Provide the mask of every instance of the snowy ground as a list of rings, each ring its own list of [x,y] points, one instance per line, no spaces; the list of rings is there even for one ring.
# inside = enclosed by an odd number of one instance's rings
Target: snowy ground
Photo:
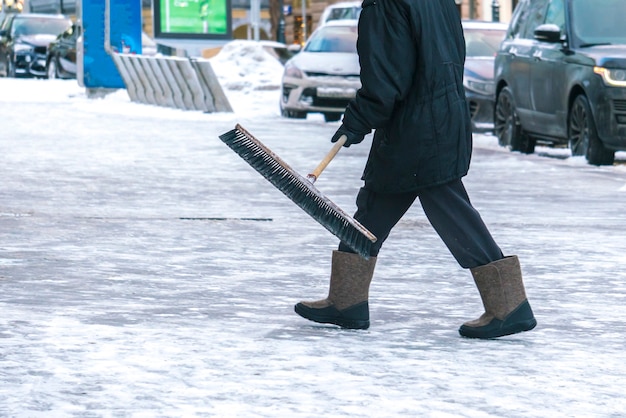
[[[124,91],[94,101],[73,81],[0,79],[0,360],[0,417],[355,417],[625,417],[626,359],[624,337],[626,333],[626,212],[626,156],[621,152],[613,167],[592,167],[560,150],[538,149],[538,154],[526,156],[500,149],[492,136],[477,136],[472,169],[465,181],[470,194],[505,253],[520,255],[528,294],[539,323],[535,331],[492,341],[475,341],[458,337],[458,325],[482,313],[479,297],[468,272],[457,266],[416,205],[400,223],[381,252],[371,292],[372,327],[366,331],[347,331],[308,322],[293,313],[294,302],[325,296],[331,254],[337,241],[244,163],[217,138],[239,122],[300,172],[312,169],[330,147],[329,140],[339,123],[326,124],[319,116],[289,121],[279,117],[277,81],[230,67],[235,57],[214,61],[236,113],[202,114],[130,103]],[[342,151],[315,184],[336,203],[351,212],[369,142]],[[281,70],[262,58],[255,60],[262,76]]]

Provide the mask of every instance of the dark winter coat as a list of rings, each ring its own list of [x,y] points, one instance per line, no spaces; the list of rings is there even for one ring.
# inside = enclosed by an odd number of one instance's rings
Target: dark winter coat
[[[367,133],[375,129],[372,147],[363,175],[366,187],[379,192],[405,192],[445,183],[463,177],[469,169],[472,145],[470,116],[462,82],[465,56],[465,44],[459,13],[454,0],[364,0],[359,22],[357,47],[361,68],[362,87],[346,110],[343,121],[345,127],[354,132]]]

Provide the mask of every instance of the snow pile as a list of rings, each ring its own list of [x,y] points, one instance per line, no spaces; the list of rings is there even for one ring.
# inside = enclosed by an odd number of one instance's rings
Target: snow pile
[[[283,65],[265,49],[262,43],[253,41],[237,40],[226,44],[215,57],[209,59],[223,89],[234,91],[271,90],[279,90],[283,70]]]

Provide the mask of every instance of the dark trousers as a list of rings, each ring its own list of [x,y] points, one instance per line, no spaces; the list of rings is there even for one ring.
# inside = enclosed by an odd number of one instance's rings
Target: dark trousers
[[[413,192],[393,194],[375,192],[361,187],[356,200],[357,208],[354,218],[377,237],[377,242],[373,245],[370,255],[376,256],[392,229],[412,205],[418,196],[426,216],[433,227],[462,268],[475,268],[503,258],[502,251],[495,242],[478,212],[471,204],[461,179],[446,184]],[[340,251],[355,252],[342,243],[338,246]]]

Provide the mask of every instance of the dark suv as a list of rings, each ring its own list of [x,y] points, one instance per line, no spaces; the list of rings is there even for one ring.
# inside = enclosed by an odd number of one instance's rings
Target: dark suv
[[[626,14],[626,0],[520,0],[513,14],[507,34],[498,51],[495,63],[496,105],[494,114],[496,134],[500,145],[525,153],[532,153],[537,143],[560,146],[568,145],[573,155],[584,155],[591,165],[613,165],[615,150],[626,150],[626,26],[623,19]]]
[[[23,76],[28,77],[46,77],[46,57],[48,45],[61,33],[67,30],[72,24],[71,18],[61,15],[54,15],[22,13],[8,14],[0,28],[0,74],[11,77]]]

